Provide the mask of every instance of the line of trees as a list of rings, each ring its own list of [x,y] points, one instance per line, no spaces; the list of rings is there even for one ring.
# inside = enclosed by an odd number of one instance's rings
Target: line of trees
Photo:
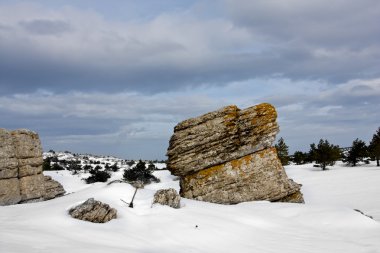
[[[353,166],[357,166],[358,163],[365,161],[365,159],[369,157],[373,160],[377,160],[377,166],[380,166],[380,126],[374,135],[368,146],[364,141],[357,138],[354,140],[350,149],[345,152],[337,145],[332,144],[327,140],[321,139],[318,144],[311,143],[309,152],[296,151],[293,156],[289,156],[288,150],[289,148],[286,144],[283,138],[280,138],[275,146],[280,160],[283,165],[288,165],[290,161],[291,161],[297,164],[302,164],[314,162],[318,163],[324,171],[328,166],[332,166],[340,159],[347,164]]]

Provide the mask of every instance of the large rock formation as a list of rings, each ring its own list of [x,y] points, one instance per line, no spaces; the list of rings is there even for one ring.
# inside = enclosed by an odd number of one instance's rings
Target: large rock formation
[[[39,201],[45,199],[46,193],[44,176],[42,173],[42,165],[43,161],[41,144],[38,135],[34,132],[25,129],[10,131],[0,128],[0,205],[6,205],[29,202]],[[51,190],[47,199],[52,198]],[[62,191],[58,191],[57,195],[63,195]]]
[[[300,190],[301,186],[288,178],[277,156],[277,152],[272,146],[279,129],[276,119],[277,115],[274,107],[269,104],[262,104],[241,110],[235,106],[228,106],[221,109],[196,118],[185,120],[177,125],[171,138],[167,154],[168,158],[167,166],[171,173],[180,177],[181,196],[188,198],[216,203],[233,204],[247,201],[260,200],[295,202],[304,202]]]

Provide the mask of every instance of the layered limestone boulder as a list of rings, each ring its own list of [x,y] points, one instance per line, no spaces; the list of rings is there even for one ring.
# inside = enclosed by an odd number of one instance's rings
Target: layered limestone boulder
[[[168,158],[167,168],[175,175],[180,176],[181,196],[187,198],[222,204],[234,204],[247,201],[261,200],[295,202],[302,203],[303,199],[299,184],[288,178],[278,158],[276,149],[272,147],[274,141],[279,130],[276,120],[277,116],[276,109],[271,105],[265,103],[242,110],[234,106],[228,106],[221,109],[196,118],[189,119],[180,123],[175,127],[173,136],[171,137],[167,154]]]
[[[65,191],[62,185],[58,182],[54,180],[49,176],[44,176],[44,189],[45,187],[44,196],[44,200],[54,199],[54,198],[62,196],[65,194]]]
[[[172,188],[168,188],[170,189],[162,189],[157,191],[154,196],[153,200],[153,204],[157,204],[166,205],[173,208],[178,209],[180,208],[180,201],[181,197],[180,196],[176,190]]]
[[[42,165],[43,161],[41,144],[37,133],[24,129],[10,131],[0,128],[0,205],[8,205],[20,203],[40,201],[45,199],[45,181],[44,176],[42,173]]]
[[[96,223],[105,223],[113,219],[117,219],[117,210],[113,208],[112,209],[109,205],[96,200],[94,198],[90,198],[83,203],[69,210],[69,213],[73,218],[91,222]]]

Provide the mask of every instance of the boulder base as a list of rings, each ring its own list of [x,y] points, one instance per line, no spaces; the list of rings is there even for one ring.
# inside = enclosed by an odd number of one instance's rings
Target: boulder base
[[[10,179],[1,179],[0,182],[0,206],[3,205],[10,205],[19,203],[21,200],[20,189],[19,180],[16,178],[12,178]]]
[[[223,164],[211,167],[195,173],[183,177],[180,182],[181,186],[181,194],[183,197],[193,199],[222,204],[234,204],[242,202],[257,200],[296,202],[303,202],[303,199],[293,194],[300,194],[300,185],[289,179],[283,169],[275,148],[270,148],[245,156],[241,158],[232,160]]]

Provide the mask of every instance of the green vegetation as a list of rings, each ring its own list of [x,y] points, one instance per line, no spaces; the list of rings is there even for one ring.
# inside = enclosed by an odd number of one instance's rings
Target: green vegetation
[[[289,156],[288,151],[289,147],[286,144],[283,138],[281,137],[278,141],[276,145],[275,144],[276,151],[277,149],[278,156],[280,160],[282,165],[288,165],[289,163]]]
[[[367,147],[365,142],[357,138],[357,139],[353,141],[351,148],[348,153],[346,157],[344,158],[344,162],[345,162],[350,165],[355,166],[358,164],[356,163],[363,161],[366,156],[367,158],[369,154],[368,151],[368,147]]]
[[[331,144],[326,140],[321,139],[318,144],[318,145],[314,144],[314,143],[310,145],[310,149],[309,153],[310,157],[311,160],[316,162],[317,163],[321,165],[322,170],[325,170],[327,166],[333,166],[337,160],[341,158],[341,154],[340,151],[339,146]]]
[[[123,177],[125,181],[130,182],[134,182],[138,181],[144,184],[148,184],[152,182],[159,182],[160,180],[152,174],[155,169],[155,167],[151,162],[147,168],[145,162],[144,162],[140,160],[136,165],[136,166],[130,169],[124,170],[124,172]]]
[[[85,179],[85,180],[87,184],[89,184],[97,182],[106,182],[111,176],[109,172],[100,169],[102,169],[98,164],[95,168],[90,170],[89,173],[92,175]]]
[[[380,161],[379,163],[380,157],[380,126],[375,134],[374,134],[369,146],[369,153],[371,157],[377,161],[377,166],[380,166]]]

